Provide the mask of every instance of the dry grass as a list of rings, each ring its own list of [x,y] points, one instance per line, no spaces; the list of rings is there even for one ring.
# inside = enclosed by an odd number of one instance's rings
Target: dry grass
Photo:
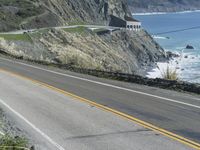
[[[172,80],[178,80],[178,76],[179,76],[177,72],[177,69],[172,68],[168,66],[167,65],[166,71],[165,69],[162,73],[162,77],[163,79]]]
[[[0,138],[0,149],[3,150],[30,150],[26,147],[28,147],[28,142],[25,138],[17,137],[13,137],[6,135]]]

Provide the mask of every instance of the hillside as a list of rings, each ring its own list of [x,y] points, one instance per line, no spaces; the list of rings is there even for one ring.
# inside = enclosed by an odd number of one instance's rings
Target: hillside
[[[108,71],[116,71],[128,73],[136,73],[141,75],[145,75],[146,71],[151,67],[155,66],[156,62],[160,60],[166,60],[166,56],[164,51],[145,30],[143,30],[136,32],[123,29],[114,31],[111,35],[109,31],[101,32],[102,29],[97,29],[97,31],[84,27],[79,27],[74,28],[56,29],[52,28],[35,30],[35,32],[30,32],[19,34],[0,34],[0,52],[4,52],[26,58],[43,61],[65,64],[83,68],[98,69]],[[46,0],[1,0],[0,10],[2,19],[0,21],[0,31],[8,31],[20,29],[24,29],[57,26],[61,25],[84,24],[96,24],[101,25],[109,24],[111,15],[124,19],[125,16],[131,16],[126,0]]]
[[[128,0],[128,3],[132,12],[138,13],[153,12],[175,12],[180,11],[195,10],[200,9],[200,0]]]
[[[130,12],[128,8],[125,0],[75,0],[77,1],[71,0],[0,0],[0,31],[8,31],[18,29],[24,29],[35,28],[55,26],[61,25],[84,24],[109,24],[109,16],[112,14],[121,18],[125,15],[130,15]]]
[[[85,28],[79,28],[75,29],[54,29],[44,30],[39,32],[27,34],[16,37],[16,35],[8,35],[3,38],[5,39],[0,38],[0,50],[10,54],[30,59],[42,61],[72,65],[73,66],[82,68],[95,69],[107,71],[117,71],[127,73],[134,73],[144,75],[149,68],[154,66],[157,61],[166,59],[165,54],[163,50],[145,31],[137,32],[127,32],[123,30],[113,32],[113,34],[105,33],[100,35],[89,30]],[[138,38],[134,37],[138,36]]]

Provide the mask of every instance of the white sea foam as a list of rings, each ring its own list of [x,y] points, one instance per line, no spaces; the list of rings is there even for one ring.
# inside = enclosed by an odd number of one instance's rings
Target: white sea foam
[[[200,12],[200,10],[190,10],[186,11],[175,12],[173,13],[180,14],[191,13],[196,12]]]
[[[200,10],[189,10],[187,11],[173,12],[158,12],[144,13],[132,13],[133,17],[135,15],[140,16],[153,15],[157,15],[170,14],[183,14],[187,13],[200,12]]]
[[[164,39],[165,40],[170,38],[168,37],[166,37],[153,35],[151,36],[155,39]]]
[[[173,70],[176,70],[180,79],[186,81],[197,83],[200,83],[200,70],[196,69],[200,67],[199,65],[200,59],[200,55],[194,55],[187,53],[179,53],[180,57],[174,58],[172,59],[168,62],[161,62],[157,63],[157,67],[152,70],[153,71],[148,72],[147,78],[162,78],[163,73],[167,70],[168,67]],[[194,68],[195,63],[197,68]],[[195,76],[196,78],[193,77]]]
[[[152,70],[153,71],[148,72],[148,73],[147,77],[150,78],[161,78],[163,77],[163,73],[167,70],[168,66],[171,70],[177,70],[178,75],[179,74],[181,73],[180,70],[181,72],[180,65],[176,62],[178,61],[172,60],[169,62],[161,62],[157,63],[157,67]]]
[[[133,17],[135,15],[139,16],[140,15],[144,16],[142,15],[156,15],[163,14],[167,14],[167,12],[154,12],[150,13],[132,13]]]
[[[172,67],[176,66],[174,67],[180,72],[179,77],[182,80],[192,82],[196,82],[200,83],[200,55],[199,34],[199,30],[190,30],[190,31],[173,34],[159,35],[154,34],[154,38],[164,49],[168,49],[168,51],[175,52],[181,56],[172,60],[168,63],[158,63],[158,67],[161,69],[155,68],[150,73],[149,71],[148,77],[154,78],[158,77],[162,77],[162,73],[164,69],[166,71],[167,66]],[[145,26],[147,30],[152,32],[157,33],[169,31],[175,29],[196,26],[197,23],[200,22],[197,18],[199,18],[200,14],[200,10],[195,10],[197,11],[188,11],[173,13],[169,13],[166,15],[162,15],[163,13],[160,15],[157,15],[157,13],[153,13],[153,16],[148,17],[148,16],[145,17],[141,16],[134,16],[138,19],[143,21],[143,26]],[[194,49],[186,49],[186,45],[190,45],[194,47]],[[144,13],[140,15],[152,15],[150,14],[152,13],[144,14]],[[168,35],[170,38],[168,41],[166,38]],[[168,21],[165,23],[166,20],[170,20]]]

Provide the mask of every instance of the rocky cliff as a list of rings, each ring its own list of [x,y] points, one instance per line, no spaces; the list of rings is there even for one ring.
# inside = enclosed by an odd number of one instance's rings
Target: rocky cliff
[[[108,24],[110,19],[110,15],[114,15],[123,19],[125,15],[131,16],[126,0],[19,0],[1,0],[0,7],[0,31],[8,31],[22,28],[23,29],[35,28],[64,25],[75,24]]]
[[[183,11],[192,10],[196,10],[200,9],[200,0],[128,0],[128,3],[132,12],[138,13],[155,12],[174,12]]]
[[[134,73],[144,75],[146,70],[153,66],[158,61],[166,58],[163,50],[145,31],[137,32],[122,30],[116,31],[111,34],[107,33],[99,34],[94,33],[86,29],[80,33],[74,33],[62,30],[50,29],[41,33],[29,34],[29,41],[10,41],[0,38],[0,49],[10,54],[36,60],[65,64],[71,65],[76,67],[94,69],[102,70],[107,71],[115,71],[127,73]]]
[[[117,71],[127,73],[136,73],[144,76],[146,70],[155,65],[156,62],[166,58],[164,51],[144,30],[136,32],[125,30],[120,30],[116,31],[111,34],[107,31],[100,34],[84,27],[79,27],[76,29],[51,29],[39,30],[33,33],[29,32],[20,35],[0,35],[0,50],[13,55],[21,56],[26,58],[70,65],[77,67],[103,70],[108,71]],[[124,19],[125,16],[131,16],[126,0],[19,0],[1,0],[0,11],[0,31],[8,31],[22,28],[22,29],[46,27],[77,24],[109,24],[111,15]]]

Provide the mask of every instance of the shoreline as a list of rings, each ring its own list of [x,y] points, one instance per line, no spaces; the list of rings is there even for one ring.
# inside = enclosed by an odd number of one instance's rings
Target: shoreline
[[[163,78],[163,73],[166,72],[166,71],[168,67],[172,70],[177,72],[179,80],[187,82],[200,84],[200,80],[198,78],[194,78],[188,74],[192,70],[187,70],[190,68],[186,67],[185,63],[190,62],[195,62],[199,60],[200,58],[199,56],[189,55],[191,54],[185,53],[172,53],[175,55],[171,57],[170,58],[168,61],[165,61],[157,62],[157,65],[153,68],[147,72],[146,77],[151,79],[162,78]]]
[[[185,55],[182,53],[177,52],[173,52],[169,50],[166,50],[165,48],[165,52],[168,57],[168,59],[164,61],[160,61],[156,63],[155,67],[148,71],[146,75],[146,77],[151,78],[149,79],[163,78],[163,73],[166,72],[166,71],[169,66],[170,70],[176,70],[179,76],[179,79],[181,79],[180,76],[181,78],[181,74],[183,67],[182,69],[183,65],[182,67],[182,61]]]
[[[160,45],[163,44],[162,47],[166,50],[164,51],[169,51],[176,54],[179,54],[179,57],[172,57],[169,61],[161,62],[157,62],[157,65],[153,68],[151,70],[147,70],[147,74],[146,77],[155,79],[156,78],[162,78],[163,71],[164,72],[166,72],[167,68],[168,67],[172,69],[177,71],[179,75],[179,80],[181,80],[192,83],[200,83],[200,76],[199,72],[200,62],[200,48],[198,42],[199,38],[197,34],[200,33],[197,31],[190,31],[192,32],[187,32],[189,33],[188,37],[185,37],[181,40],[177,39],[182,37],[179,35],[187,36],[187,34],[183,34],[172,36],[170,34],[164,35],[159,35],[153,34],[151,35]],[[154,30],[154,23],[150,23],[152,19],[163,18],[169,18],[172,16],[176,16],[171,18],[179,18],[177,17],[183,18],[179,20],[183,20],[185,15],[186,16],[185,18],[192,16],[199,16],[200,14],[200,10],[189,10],[191,11],[170,12],[163,12],[141,13],[134,14],[136,15],[141,15],[142,19],[146,19],[150,22],[145,23],[147,24],[149,28],[153,28]],[[191,19],[192,22],[190,26],[195,26],[194,17],[194,19]],[[187,45],[191,45],[194,49],[186,49]],[[161,28],[163,32],[168,29],[167,26]],[[170,31],[173,26],[169,28],[169,32]],[[152,15],[149,19],[148,15]],[[192,35],[194,32],[194,37],[189,35]],[[181,23],[180,25],[176,25],[178,26],[182,26]],[[154,32],[156,33],[156,28]],[[143,14],[144,16],[143,18],[142,16]]]
[[[178,66],[174,63],[178,61],[174,58],[169,58],[171,59],[165,62],[157,62],[157,65],[148,72],[147,73],[146,77],[151,78],[149,79],[163,78],[162,74],[166,71],[168,67],[173,70],[178,70],[176,69],[180,66]],[[180,74],[179,70],[178,73],[179,74]],[[177,66],[174,66],[175,65]]]
[[[182,14],[189,13],[200,12],[200,9],[196,10],[190,10],[184,11],[170,12],[153,12],[139,13],[132,13],[133,17],[134,15],[141,16],[154,15],[159,15],[172,14]]]

